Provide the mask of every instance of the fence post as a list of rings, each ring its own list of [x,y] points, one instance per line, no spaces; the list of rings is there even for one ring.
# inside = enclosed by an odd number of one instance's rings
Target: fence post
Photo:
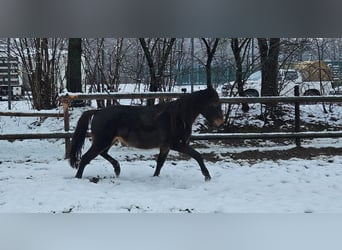
[[[295,132],[300,132],[300,104],[299,102],[295,102]],[[294,94],[295,96],[299,96],[299,87],[297,84],[294,89]],[[296,138],[295,141],[297,147],[301,147],[301,143],[300,138]]]
[[[69,101],[66,97],[64,100],[64,97],[62,101],[63,105],[64,121],[64,130],[65,132],[69,132],[70,128],[69,115]],[[71,145],[70,138],[65,138],[65,159],[68,159],[70,155],[70,151]]]

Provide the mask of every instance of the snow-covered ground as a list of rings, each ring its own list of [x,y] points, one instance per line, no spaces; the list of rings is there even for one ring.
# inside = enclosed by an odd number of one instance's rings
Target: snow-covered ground
[[[158,150],[140,150],[119,145],[111,147],[110,154],[120,162],[122,171],[120,178],[115,178],[111,165],[101,157],[96,158],[85,168],[84,179],[74,179],[75,172],[64,158],[64,140],[51,140],[0,141],[0,212],[35,212],[58,213],[80,212],[139,213],[169,212],[182,213],[223,213],[228,212],[247,213],[254,212],[297,213],[342,212],[342,156],[318,156],[310,160],[295,158],[287,160],[267,160],[257,159],[253,162],[245,160],[235,160],[229,157],[223,157],[229,153],[244,152],[252,149],[263,150],[286,149],[293,148],[293,145],[282,146],[264,143],[261,147],[252,148],[248,146],[231,147],[218,143],[212,142],[196,149],[202,153],[211,153],[217,156],[217,161],[205,161],[212,176],[211,182],[205,182],[198,165],[195,160],[180,157],[175,151],[171,153],[162,170],[160,177],[152,177],[155,165],[155,160]],[[0,133],[28,133],[54,131],[63,131],[63,119],[49,118],[43,121],[31,117],[0,117]],[[342,147],[342,139],[316,139],[303,142],[303,147]],[[72,109],[71,127],[74,128],[82,109]],[[13,110],[27,110],[27,102],[13,102]],[[321,119],[331,119],[325,117],[319,106],[313,115]],[[0,102],[0,110],[7,110],[7,102]],[[337,106],[333,114],[340,117],[341,108]],[[90,146],[87,140],[84,151]],[[315,109],[313,104],[308,109]]]

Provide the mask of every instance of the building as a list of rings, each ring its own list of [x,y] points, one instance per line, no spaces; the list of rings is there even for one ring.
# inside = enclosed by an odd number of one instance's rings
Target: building
[[[12,90],[11,95],[12,93],[12,98],[17,98],[22,95],[22,89],[19,77],[19,61],[18,57],[10,56],[12,57],[8,58],[7,47],[7,43],[6,39],[1,39],[0,42],[0,99],[4,99],[5,97],[7,100],[9,87],[10,84]],[[9,79],[10,77],[10,83],[9,81],[8,77]]]

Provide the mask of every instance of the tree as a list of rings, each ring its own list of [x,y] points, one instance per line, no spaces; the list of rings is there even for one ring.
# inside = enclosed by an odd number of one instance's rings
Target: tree
[[[68,50],[68,54],[67,75],[67,90],[71,92],[82,92],[81,71],[81,65],[82,43],[82,39],[80,38],[69,38]]]
[[[60,59],[64,44],[64,39],[56,38],[22,38],[14,40],[15,53],[19,56],[23,66],[24,79],[27,79],[29,85],[31,90],[33,107],[38,110],[55,108],[57,104],[57,99],[58,87],[61,87],[62,83],[57,81],[59,80],[58,74],[60,71]]]
[[[202,40],[205,46],[207,55],[207,59],[205,65],[206,71],[207,87],[212,87],[211,67],[214,56],[218,45],[219,39],[220,38],[210,39],[202,38]]]
[[[232,38],[231,41],[231,46],[234,56],[236,67],[236,78],[235,83],[237,84],[238,92],[239,96],[245,96],[245,93],[243,87],[244,83],[243,70],[243,61],[246,55],[247,49],[249,44],[251,40],[250,38],[245,38],[241,39],[237,38]],[[247,103],[243,103],[242,105],[242,109],[245,113],[249,111],[249,107]],[[241,54],[243,50],[243,54],[241,56]]]
[[[142,50],[141,45],[138,39],[125,39],[125,43],[129,43],[129,49],[127,49],[127,52],[125,58],[125,62],[123,65],[123,70],[125,74],[125,76],[127,80],[136,84],[135,89],[136,90],[140,91],[141,90],[146,90],[148,86],[147,85],[148,80],[149,76],[146,72],[144,51]]]
[[[268,38],[270,39],[262,38],[258,38],[258,42],[260,55],[261,67],[261,73],[262,77],[261,82],[261,96],[278,96],[278,86],[277,82],[278,68],[278,60],[280,48],[280,38]],[[268,103],[265,110],[264,115],[265,119],[269,114],[273,118],[277,104],[278,103]]]
[[[318,67],[319,77],[321,91],[321,93],[323,89],[322,78],[322,73],[323,67],[321,66],[324,56],[324,49],[326,46],[326,42],[324,38],[319,39],[318,37],[317,39],[315,39],[316,44],[317,48],[318,58],[319,69]],[[323,105],[323,109],[325,113],[329,113],[328,112],[326,108],[324,102]]]
[[[86,84],[90,86],[89,92],[103,92],[107,90],[105,78],[104,73],[104,44],[105,38],[97,38],[95,39],[84,39],[83,43],[83,47],[85,62],[85,68]],[[98,108],[102,108],[106,106],[104,100],[97,100],[97,104]]]
[[[150,85],[149,90],[152,92],[162,91],[162,87],[164,78],[164,73],[169,56],[174,43],[176,39],[174,38],[158,38],[152,39],[138,38],[145,55],[149,69],[150,77]],[[147,103],[149,105],[153,105],[156,99],[149,99]]]
[[[278,60],[280,48],[280,38],[269,38],[271,39],[263,38],[258,38],[258,40],[260,55],[261,67],[262,77],[261,96],[274,96],[278,95],[277,81],[278,65]]]
[[[190,61],[190,57],[191,53],[187,53],[186,48],[186,40],[185,38],[181,38],[176,40],[170,53],[168,66],[166,70],[168,73],[165,78],[165,83],[163,86],[163,90],[166,91],[172,91],[173,87],[174,87],[176,82],[181,82],[183,77],[186,73],[190,71],[189,65],[187,61]]]

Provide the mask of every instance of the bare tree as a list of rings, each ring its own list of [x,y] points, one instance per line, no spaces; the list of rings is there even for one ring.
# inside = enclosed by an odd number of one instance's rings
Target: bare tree
[[[243,62],[246,57],[246,54],[248,50],[249,46],[248,46],[251,40],[250,38],[245,38],[241,39],[237,38],[232,38],[231,41],[231,46],[234,56],[236,67],[236,78],[235,82],[237,85],[238,92],[239,96],[245,96],[245,93],[243,87],[244,83],[243,68]],[[248,104],[244,103],[243,105],[242,103],[242,109],[244,112],[248,112],[249,108]]]
[[[316,39],[314,39],[316,44],[318,57],[318,68],[319,78],[321,93],[323,92],[322,76],[322,72],[323,68],[321,64],[324,57],[324,49],[326,46],[327,41],[323,38],[319,39],[319,38]],[[329,113],[328,112],[326,108],[324,102],[323,105],[323,109],[325,113]]]
[[[162,91],[162,87],[164,79],[165,74],[165,70],[171,50],[176,39],[174,38],[159,38],[151,39],[139,38],[140,43],[143,50],[149,67],[150,79],[150,86],[149,90],[153,92]],[[147,105],[153,105],[156,99],[149,99]]]
[[[220,39],[218,38],[210,39],[202,38],[202,40],[205,46],[207,55],[207,59],[205,65],[206,71],[207,87],[212,87],[212,76],[211,78],[212,73],[211,68],[213,59]]]
[[[81,64],[82,58],[82,39],[80,38],[69,38],[68,41],[68,50],[67,63],[66,78],[66,82],[67,90],[71,92],[82,92],[82,73],[81,68],[82,62]],[[73,106],[83,106],[85,102],[81,100],[72,100],[70,104]]]
[[[67,87],[68,91],[75,92],[81,92],[82,90],[81,75],[81,65],[82,43],[82,39],[80,38],[69,38],[68,41],[68,55],[67,76]]]
[[[341,60],[342,56],[342,39],[340,38],[325,38],[324,40],[326,41],[325,50],[325,54],[327,57],[328,58],[335,61],[340,60]]]
[[[261,65],[262,77],[261,96],[277,96],[277,80],[278,64],[278,60],[280,48],[280,38],[269,38],[271,39],[263,38],[258,38],[258,40],[260,55]]]
[[[105,86],[104,77],[101,73],[104,51],[103,52],[104,46],[104,38],[97,38],[95,39],[84,39],[83,44],[82,42],[83,47],[82,49],[84,54],[85,62],[85,67],[86,83],[89,87],[89,92],[105,92]],[[97,100],[98,109],[105,106],[105,102],[101,100]]]
[[[167,71],[168,73],[165,78],[165,83],[163,86],[163,90],[166,91],[172,91],[173,87],[174,87],[176,82],[181,82],[184,75],[190,70],[187,66],[187,60],[191,61],[190,60],[189,55],[186,50],[185,41],[184,37],[176,40],[174,45],[171,51],[169,58],[170,63],[168,65]]]
[[[15,52],[20,57],[23,67],[23,71],[24,78],[27,78],[32,94],[33,107],[38,110],[55,108],[57,104],[56,100],[57,98],[58,88],[62,83],[57,82],[58,77],[57,74],[59,71],[61,54],[65,43],[65,39],[53,38],[31,38],[33,39],[25,38],[18,39],[14,39]]]
[[[261,82],[261,96],[274,96],[278,95],[277,77],[278,73],[278,60],[280,48],[280,38],[258,38],[261,66],[261,73],[262,77]],[[265,119],[269,115],[273,117],[277,104],[275,103],[268,103],[265,110],[264,115]]]
[[[306,51],[310,49],[309,44],[310,46],[310,40],[306,38],[285,38],[280,40],[280,45],[279,64],[279,68],[290,68],[292,63],[298,61],[302,61],[303,59],[303,55]]]
[[[107,51],[107,62],[101,68],[102,75],[104,76],[106,85],[109,92],[118,92],[121,79],[122,68],[126,54],[126,51],[130,48],[129,44],[125,47],[125,38],[118,38],[113,41],[113,43]],[[107,100],[107,106],[115,104],[115,100]]]

